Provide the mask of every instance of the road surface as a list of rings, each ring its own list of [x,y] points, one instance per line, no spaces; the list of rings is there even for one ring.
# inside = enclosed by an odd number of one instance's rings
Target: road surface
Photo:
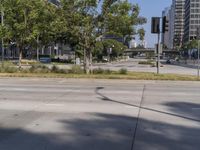
[[[140,81],[118,80],[99,80],[65,79],[7,78],[0,78],[0,150],[199,150],[200,144],[200,82],[182,82],[160,81]]]
[[[144,59],[132,59],[132,58],[127,61],[119,62],[108,63],[102,64],[94,64],[93,68],[99,68],[99,67],[104,69],[108,69],[117,71],[121,69],[121,68],[125,68],[129,71],[144,72],[152,72],[156,73],[157,72],[157,68],[149,65],[144,65],[138,64],[140,60],[141,61],[148,61]],[[197,75],[197,68],[186,65],[170,64],[166,64],[164,60],[162,60],[162,67],[160,67],[160,73],[165,74],[173,74],[190,75]]]

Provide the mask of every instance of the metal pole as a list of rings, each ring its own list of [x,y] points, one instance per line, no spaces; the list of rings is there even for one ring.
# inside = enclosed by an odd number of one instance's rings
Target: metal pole
[[[4,61],[4,41],[3,36],[1,40],[2,48],[2,65]],[[1,8],[1,25],[4,26],[4,13],[2,5]]]
[[[200,53],[200,42],[199,44],[200,41],[198,39],[198,61],[197,66],[198,64],[198,68],[197,75],[199,80],[200,74],[200,63],[199,65],[200,61],[200,55],[199,57]]]
[[[157,51],[157,74],[159,74],[160,70],[160,31],[159,29],[158,38]]]

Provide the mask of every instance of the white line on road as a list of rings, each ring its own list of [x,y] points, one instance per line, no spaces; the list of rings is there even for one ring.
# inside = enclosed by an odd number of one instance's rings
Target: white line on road
[[[44,104],[47,106],[52,106],[63,107],[65,105],[63,104],[57,104],[59,103],[55,104],[57,103],[53,103],[51,104]]]

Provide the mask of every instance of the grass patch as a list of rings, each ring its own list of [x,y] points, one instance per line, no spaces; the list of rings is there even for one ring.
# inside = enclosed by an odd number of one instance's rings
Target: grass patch
[[[22,65],[37,65],[41,63],[35,60],[32,60],[22,59],[21,62]]]
[[[6,61],[0,64],[0,73],[14,73],[18,72],[18,70],[15,65],[11,62],[10,61]]]
[[[78,65],[74,65],[70,68],[72,69],[69,69],[69,73],[74,74],[83,74],[84,72],[85,71],[81,68],[82,67]]]
[[[84,74],[84,70],[79,66],[73,66],[69,69],[61,69],[58,67],[54,65],[54,66],[50,68],[44,65],[32,65],[30,68],[24,69],[19,70],[12,62],[4,62],[6,63],[0,65],[0,77],[31,77],[52,78],[82,78],[103,79],[119,79],[140,80],[164,80],[185,81],[200,81],[196,76],[188,75],[168,74],[161,74],[157,75],[156,73],[138,72],[128,72],[127,69],[123,68],[118,71],[112,71],[108,69],[104,69],[100,68],[94,69],[92,74],[88,75]]]
[[[138,64],[145,65],[154,65],[154,61],[152,60],[148,60],[146,61],[139,61]]]
[[[109,69],[96,68],[92,70],[92,73],[95,74],[106,74],[106,75],[114,73]]]
[[[92,74],[88,75],[84,74],[74,74],[70,73],[66,74],[56,73],[22,73],[18,72],[16,73],[0,73],[0,77],[31,77],[50,78],[79,78],[98,79],[118,79],[137,80],[163,80],[182,81],[199,81],[196,76],[181,75],[171,74],[162,74],[158,75],[154,73],[136,72],[129,72],[125,75],[119,74],[116,72],[111,73],[113,74]]]
[[[123,74],[124,75],[128,73],[127,69],[126,68],[122,68],[119,70],[119,74]]]

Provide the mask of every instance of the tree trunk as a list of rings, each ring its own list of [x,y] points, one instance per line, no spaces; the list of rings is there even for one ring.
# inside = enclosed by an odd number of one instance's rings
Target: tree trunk
[[[39,36],[37,36],[37,53],[36,51],[37,55],[37,61],[39,61]]]
[[[90,72],[90,52],[86,49],[84,49],[84,70],[86,74],[89,74]]]
[[[23,52],[22,47],[19,47],[19,69],[21,69],[21,65],[22,57],[22,50]]]
[[[90,72],[93,74],[92,64],[93,60],[92,52],[90,50]]]
[[[45,46],[42,46],[42,55],[44,55],[44,52]]]

